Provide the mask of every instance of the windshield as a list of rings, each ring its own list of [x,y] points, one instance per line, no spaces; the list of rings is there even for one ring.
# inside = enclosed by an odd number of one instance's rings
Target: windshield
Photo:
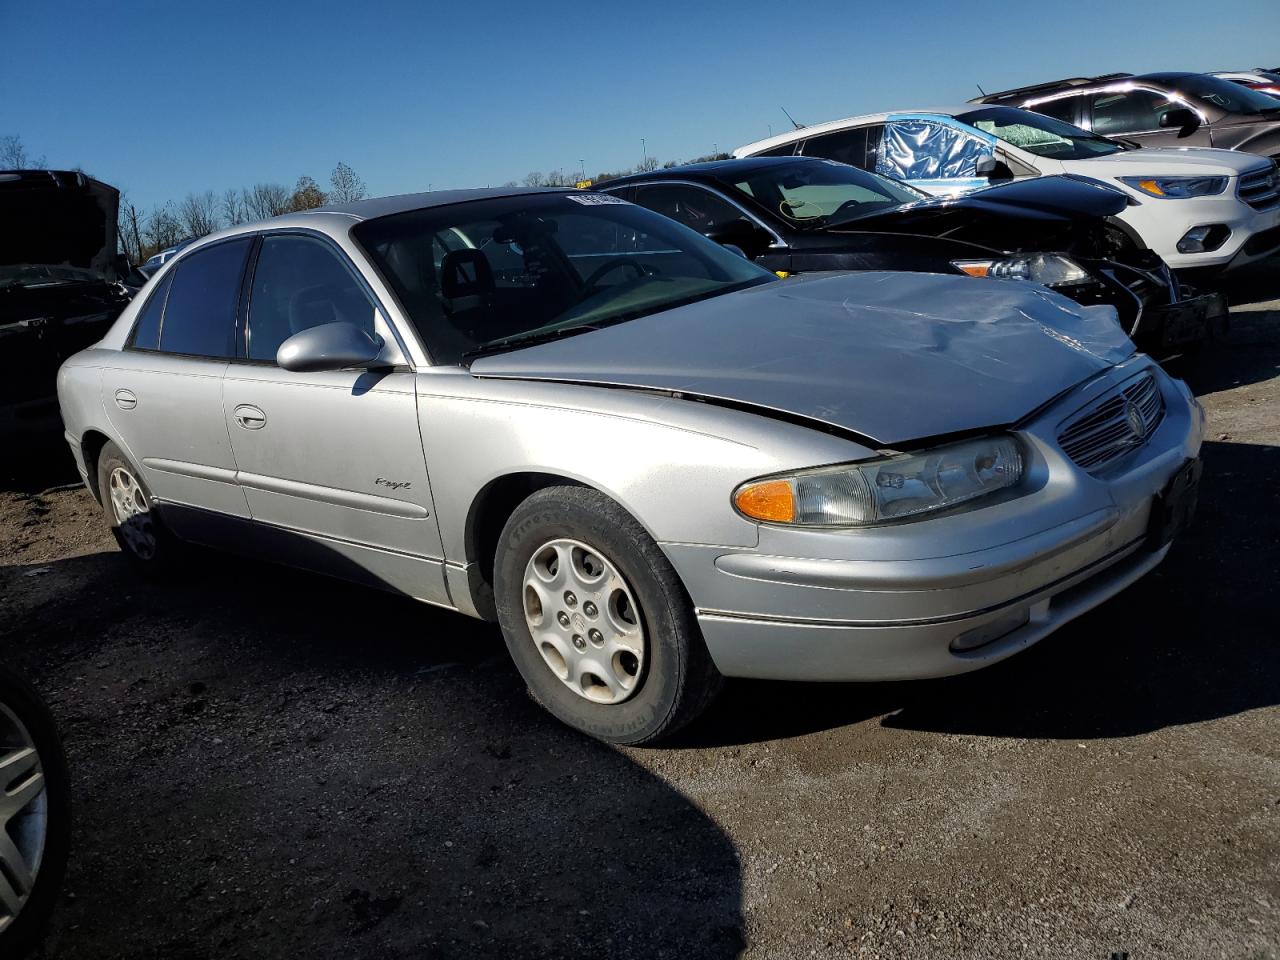
[[[1252,115],[1280,111],[1280,105],[1274,97],[1248,87],[1241,86],[1219,77],[1203,75],[1190,75],[1185,77],[1180,77],[1171,85],[1175,92],[1190,96],[1213,106],[1226,113]]]
[[[1122,151],[1124,147],[1117,142],[1058,120],[1029,111],[1008,107],[988,107],[957,115],[955,119],[1032,154],[1058,160],[1076,160],[1108,155]]]
[[[926,194],[902,183],[832,160],[797,160],[791,163],[771,164],[757,168],[749,174],[723,178],[731,187],[795,225],[819,227],[846,221],[925,198]]]
[[[672,220],[613,196],[589,193],[560,193],[504,197],[412,211],[368,221],[355,227],[352,233],[387,280],[436,363],[458,363],[471,354],[499,350],[621,322],[753,285],[777,280],[773,274]]]

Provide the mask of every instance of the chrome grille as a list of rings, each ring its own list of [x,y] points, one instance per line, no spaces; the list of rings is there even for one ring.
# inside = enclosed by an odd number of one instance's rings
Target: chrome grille
[[[1153,374],[1146,374],[1128,382],[1075,414],[1059,429],[1058,442],[1064,452],[1079,466],[1088,471],[1098,470],[1122,455],[1142,445],[1159,425],[1165,414],[1164,400]],[[1142,423],[1141,433],[1136,433],[1129,411],[1132,406]]]
[[[1273,162],[1268,165],[1241,174],[1238,189],[1239,198],[1256,210],[1267,211],[1280,207],[1280,175],[1277,171],[1277,164]]]

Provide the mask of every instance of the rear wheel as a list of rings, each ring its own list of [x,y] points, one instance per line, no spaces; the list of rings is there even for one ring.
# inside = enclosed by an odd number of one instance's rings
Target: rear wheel
[[[124,554],[142,570],[157,574],[163,571],[179,552],[180,544],[167,530],[154,510],[152,497],[138,470],[114,443],[109,442],[101,449],[97,466],[99,492],[106,520]]]
[[[54,907],[65,868],[70,836],[70,784],[61,744],[49,712],[33,689],[18,676],[0,669],[0,957],[20,957],[35,946]]]
[[[672,566],[641,525],[614,500],[597,491],[581,487],[560,486],[539,490],[520,505],[509,519],[500,538],[495,567],[495,591],[499,618],[509,651],[535,699],[565,723],[595,737],[616,743],[641,744],[672,734],[700,714],[723,684],[703,643],[690,602]]]

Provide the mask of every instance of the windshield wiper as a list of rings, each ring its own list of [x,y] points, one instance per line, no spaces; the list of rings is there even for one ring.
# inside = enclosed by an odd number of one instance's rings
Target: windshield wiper
[[[535,331],[490,342],[463,353],[461,359],[466,360],[557,340],[580,333],[598,330],[603,327],[596,324],[581,324],[568,327],[539,331]]]

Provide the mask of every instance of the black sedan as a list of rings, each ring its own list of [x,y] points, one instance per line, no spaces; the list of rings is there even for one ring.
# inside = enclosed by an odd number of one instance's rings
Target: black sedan
[[[1070,177],[1046,177],[1001,184],[957,198],[933,199],[903,183],[833,161],[799,157],[758,157],[678,166],[613,180],[594,187],[663,213],[720,242],[732,245],[778,274],[839,270],[900,270],[965,274],[1037,281],[1085,305],[1114,305],[1121,323],[1143,350],[1164,357],[1207,339],[1226,322],[1226,301],[1219,295],[1191,296],[1159,257],[1113,218],[1128,202],[1123,195],[1093,180]]]

